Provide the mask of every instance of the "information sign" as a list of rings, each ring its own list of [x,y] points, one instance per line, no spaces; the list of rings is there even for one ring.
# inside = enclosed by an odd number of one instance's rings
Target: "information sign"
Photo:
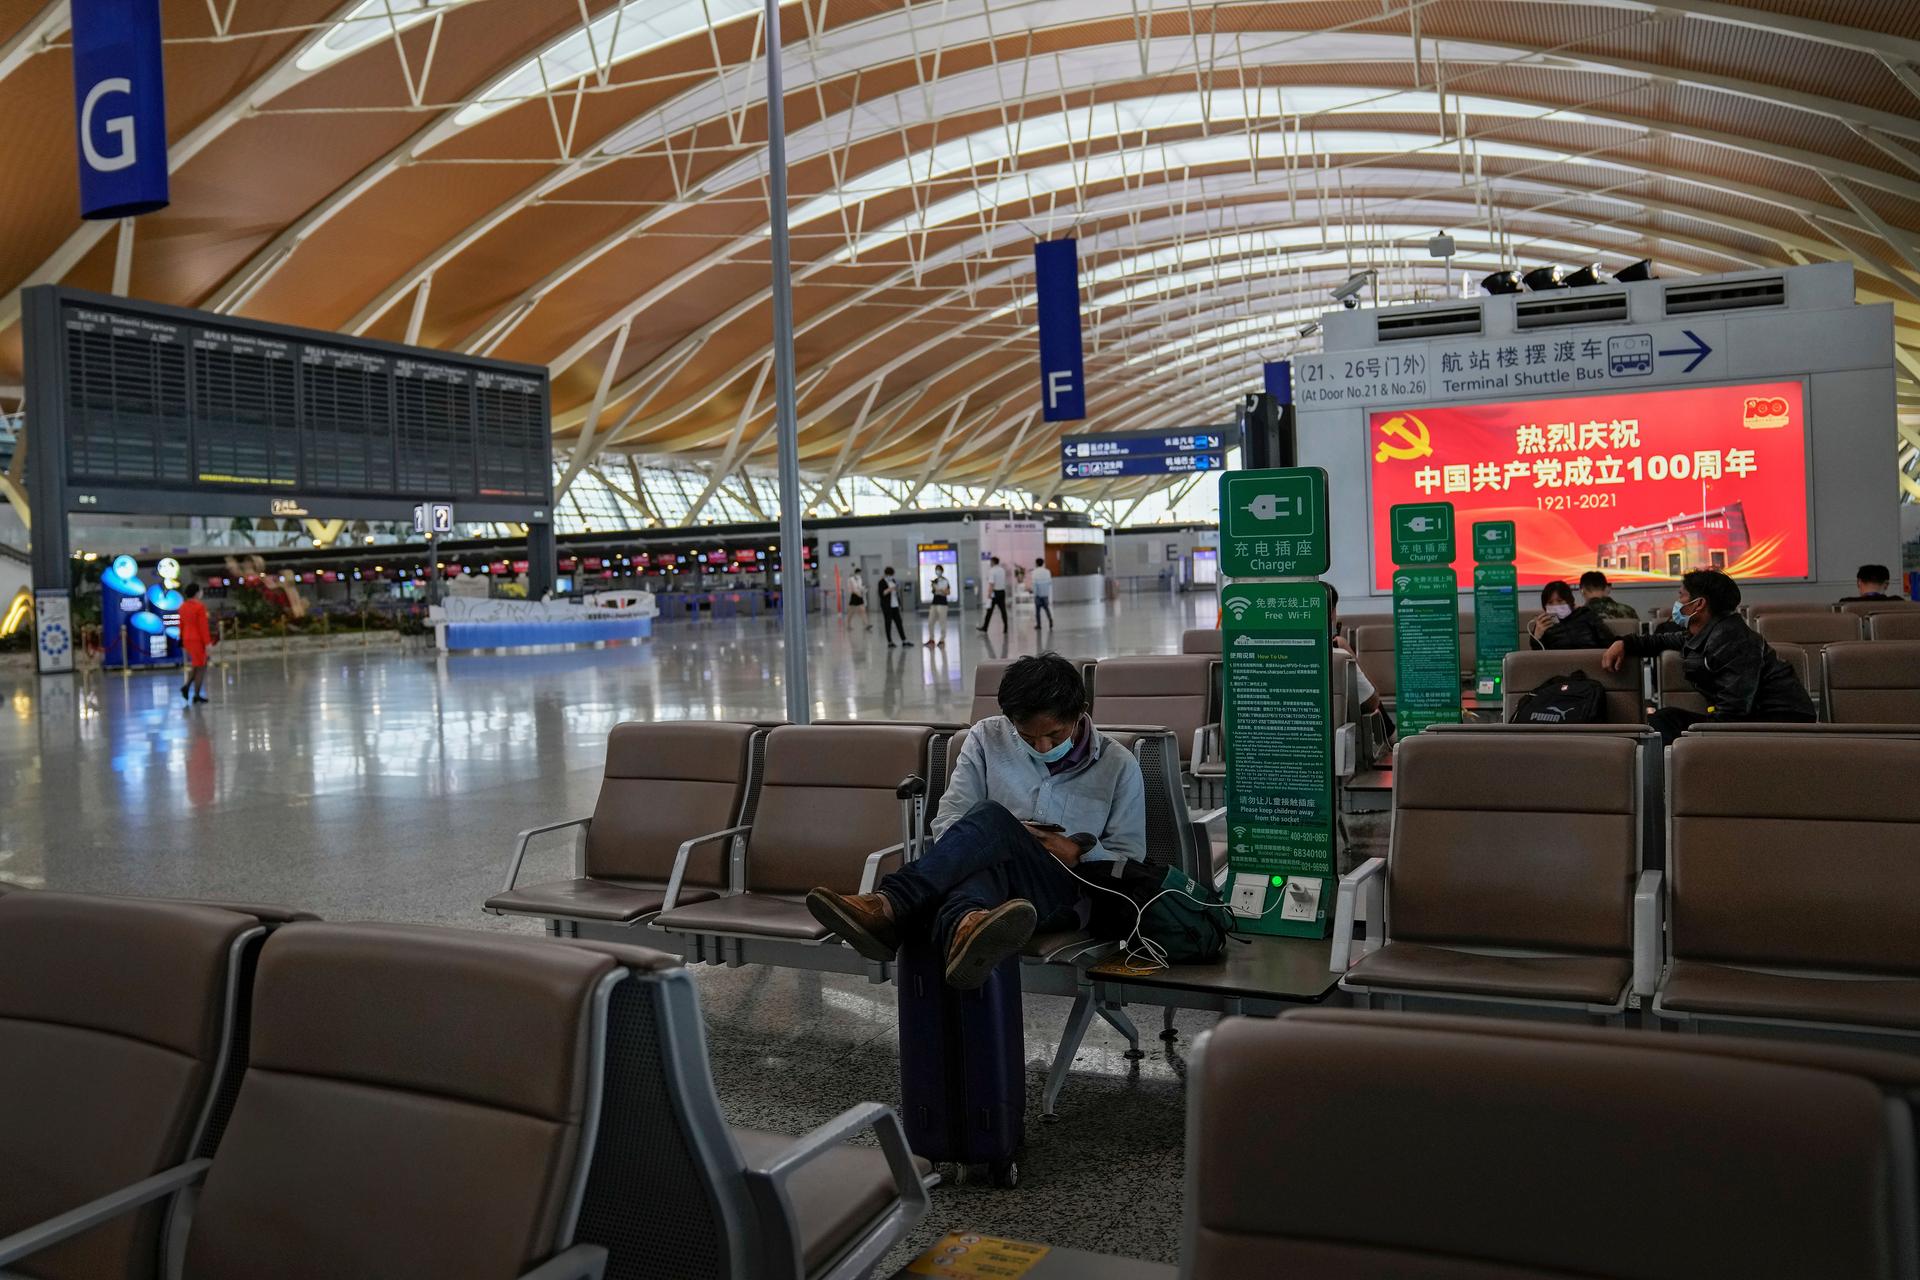
[[[1330,687],[1331,645],[1328,590],[1322,582],[1234,583],[1222,592],[1228,838],[1232,875],[1227,898],[1239,928],[1256,933],[1324,937],[1334,897],[1334,784]]]
[[[1317,577],[1328,571],[1329,553],[1326,473],[1320,468],[1286,468],[1231,472],[1222,475],[1220,504],[1222,535],[1221,571],[1230,578],[1263,577]]]
[[[1454,508],[1449,502],[1397,504],[1391,510],[1389,521],[1391,556],[1395,566],[1450,564],[1456,559]]]
[[[1399,567],[1392,578],[1396,656],[1396,717],[1398,733],[1403,740],[1434,723],[1458,723],[1461,715],[1457,579],[1452,567]]]
[[[1505,655],[1518,647],[1517,608],[1516,530],[1514,521],[1479,521],[1471,525],[1471,544],[1474,568],[1476,693],[1483,697],[1498,697],[1501,691]]]
[[[1504,657],[1518,647],[1516,583],[1517,573],[1512,564],[1479,564],[1474,567],[1475,626],[1476,636],[1476,691],[1479,696],[1496,698],[1502,693]]]

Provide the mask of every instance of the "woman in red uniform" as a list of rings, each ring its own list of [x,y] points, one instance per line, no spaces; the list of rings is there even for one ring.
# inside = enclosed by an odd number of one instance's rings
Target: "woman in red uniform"
[[[211,635],[207,610],[198,598],[201,587],[196,583],[189,583],[183,589],[184,602],[179,612],[179,628],[182,645],[186,653],[190,670],[188,678],[181,688],[182,697],[194,703],[206,703],[208,699],[204,695],[209,649],[214,642]]]

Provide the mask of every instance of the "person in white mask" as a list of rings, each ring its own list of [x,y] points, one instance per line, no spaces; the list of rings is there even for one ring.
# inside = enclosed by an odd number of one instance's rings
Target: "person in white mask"
[[[1541,593],[1542,612],[1529,624],[1529,634],[1540,648],[1552,650],[1573,649],[1607,649],[1616,638],[1602,621],[1586,605],[1576,606],[1572,587],[1562,579],[1547,583]]]

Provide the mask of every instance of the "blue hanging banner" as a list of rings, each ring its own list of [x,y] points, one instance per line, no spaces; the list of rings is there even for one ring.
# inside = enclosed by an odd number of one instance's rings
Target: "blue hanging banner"
[[[1289,360],[1283,360],[1263,363],[1264,389],[1280,405],[1292,404],[1291,377],[1291,364]]]
[[[71,0],[71,22],[82,218],[104,220],[136,215],[165,207],[170,200],[159,0]]]
[[[1077,264],[1077,241],[1070,238],[1035,243],[1034,250],[1041,375],[1043,420],[1049,423],[1085,419],[1085,394]]]

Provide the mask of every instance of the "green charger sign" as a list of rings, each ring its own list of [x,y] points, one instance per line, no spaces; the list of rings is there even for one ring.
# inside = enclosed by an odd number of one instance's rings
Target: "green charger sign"
[[[1517,647],[1517,572],[1513,564],[1516,553],[1515,524],[1511,521],[1491,521],[1472,524],[1476,646],[1476,692],[1481,696],[1500,696],[1505,656]]]
[[[1236,583],[1223,590],[1224,733],[1227,764],[1227,814],[1231,879],[1225,892],[1239,928],[1252,932],[1319,938],[1326,934],[1335,892],[1334,787],[1330,685],[1331,651],[1329,596],[1325,583],[1307,582]]]
[[[1431,723],[1458,723],[1461,717],[1458,582],[1451,564],[1455,556],[1455,513],[1451,502],[1397,504],[1390,509],[1391,548],[1396,567],[1392,576],[1396,673],[1395,719],[1402,739],[1419,732]]]

